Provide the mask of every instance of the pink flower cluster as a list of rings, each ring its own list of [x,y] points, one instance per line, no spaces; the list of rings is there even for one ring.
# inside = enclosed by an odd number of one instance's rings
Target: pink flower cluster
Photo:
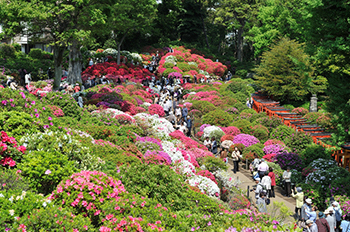
[[[226,135],[230,135],[235,136],[241,133],[241,132],[238,128],[233,126],[228,126],[230,127],[221,127],[221,128],[224,132]]]
[[[281,141],[276,139],[269,139],[271,140],[267,140],[264,144],[264,146],[274,145],[277,144],[285,146],[283,145],[285,145],[284,142]]]
[[[123,114],[118,114],[120,115],[116,115],[115,118],[120,124],[130,124],[135,123],[135,120],[131,117],[129,115]]]
[[[169,155],[166,152],[162,151],[149,151],[148,149],[144,155],[146,162],[150,163],[161,164],[170,165],[171,163],[171,159]]]
[[[203,149],[204,150],[209,150],[202,144],[200,144],[197,142],[184,135],[181,131],[177,130],[169,134],[171,137],[179,140],[183,143],[184,147],[184,149],[199,148]]]
[[[241,143],[246,147],[249,147],[257,143],[260,143],[260,141],[255,137],[251,135],[245,134],[240,134],[234,137],[233,142],[234,144]]]
[[[120,149],[122,148],[114,144],[109,141],[105,141],[105,140],[100,139],[98,140],[94,140],[94,144],[96,144],[102,146],[109,146],[119,149]]]
[[[196,167],[199,168],[199,165],[196,159],[196,157],[194,153],[193,152],[189,152],[182,149],[181,150],[182,156],[183,156],[185,160],[189,161],[191,163]]]
[[[163,107],[157,104],[151,104],[153,105],[149,106],[149,110],[148,108],[150,114],[152,115],[157,114],[161,117],[163,117],[165,114]]]
[[[20,153],[18,154],[24,154],[25,150],[26,152],[26,147],[22,146],[18,146],[16,139],[13,137],[9,137],[6,132],[2,131],[1,130],[0,141],[0,155],[1,161],[0,159],[0,164],[4,166],[7,165],[13,168],[16,164],[15,160],[13,160],[17,155],[19,151]]]
[[[209,178],[211,180],[217,184],[218,184],[215,177],[212,173],[207,170],[202,170],[198,172],[197,171],[197,175],[198,175]]]
[[[276,144],[272,144],[274,145],[269,145],[264,147],[263,150],[265,153],[266,154],[276,154],[287,153],[288,151],[284,145]]]

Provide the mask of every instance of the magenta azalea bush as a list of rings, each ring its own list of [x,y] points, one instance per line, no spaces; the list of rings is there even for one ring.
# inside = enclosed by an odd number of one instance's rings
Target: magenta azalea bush
[[[226,135],[230,135],[235,136],[241,133],[241,132],[238,128],[233,126],[228,126],[230,127],[222,127],[221,129],[223,130]]]
[[[169,155],[166,152],[162,151],[146,151],[146,154],[145,152],[144,157],[148,160],[150,160],[146,158],[149,157],[153,159],[155,159],[159,162],[156,164],[163,164],[170,165],[171,163],[171,159]]]
[[[161,117],[163,117],[165,114],[163,107],[157,104],[152,104],[148,109],[150,114],[152,115],[156,114]]]
[[[288,150],[284,145],[276,144],[272,144],[274,145],[269,145],[264,147],[263,150],[265,153],[266,154],[274,154],[278,155],[276,154],[287,153],[288,151]]]
[[[251,135],[245,134],[240,134],[234,137],[233,142],[234,144],[241,143],[246,147],[249,147],[255,144],[260,143],[260,141],[255,137]]]
[[[200,126],[200,132],[203,132],[206,127],[210,127],[212,125],[208,124],[204,124]]]

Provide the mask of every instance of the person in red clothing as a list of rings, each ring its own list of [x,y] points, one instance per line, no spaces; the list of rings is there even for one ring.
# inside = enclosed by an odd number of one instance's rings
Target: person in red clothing
[[[323,212],[319,212],[318,217],[319,215],[319,219],[316,220],[316,224],[318,229],[318,232],[327,232],[331,231],[329,225],[327,221],[324,217],[325,217]]]
[[[79,92],[80,91],[80,87],[78,83],[76,83],[76,86],[74,88],[75,93]]]
[[[276,185],[275,177],[275,173],[273,172],[273,168],[271,167],[269,167],[269,172],[268,176],[270,177],[271,181],[271,189],[269,191],[269,195],[271,199],[272,197],[275,198],[275,193],[274,188]]]

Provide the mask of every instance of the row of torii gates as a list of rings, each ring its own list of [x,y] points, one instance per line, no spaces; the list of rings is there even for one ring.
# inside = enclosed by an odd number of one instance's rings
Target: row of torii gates
[[[279,102],[274,101],[264,94],[257,92],[252,95],[253,100],[253,104],[252,108],[259,113],[264,112],[270,117],[274,116],[280,118],[285,125],[291,127],[297,131],[303,131],[309,134],[313,138],[313,142],[322,146],[326,148],[331,148],[332,146],[324,143],[323,140],[330,138],[332,134],[330,133],[326,133],[325,130],[318,125],[308,121],[300,115],[294,113],[289,109],[280,106]],[[334,151],[332,155],[338,163],[338,165],[348,169],[350,172],[350,145],[341,147],[343,149]]]

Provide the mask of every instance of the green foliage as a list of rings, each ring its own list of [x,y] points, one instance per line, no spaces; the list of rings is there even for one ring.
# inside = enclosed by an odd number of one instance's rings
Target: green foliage
[[[253,115],[258,113],[253,109],[247,108],[249,109],[245,109],[240,112],[243,113],[248,113]]]
[[[136,145],[139,151],[143,154],[145,154],[146,151],[159,151],[161,150],[159,145],[151,142],[136,142]]]
[[[42,195],[35,194],[29,191],[28,192],[17,189],[16,190],[11,189],[0,192],[0,226],[3,230],[7,227],[11,227],[15,222],[15,218],[20,217],[20,218],[36,209],[42,208],[45,205],[47,205],[46,201]],[[4,225],[7,224],[7,226]]]
[[[291,136],[292,134],[296,133],[293,128],[289,127],[285,125],[280,125],[270,133],[270,139],[277,139],[283,141],[287,138]],[[290,147],[290,146],[286,144],[286,145]]]
[[[55,105],[60,107],[64,113],[64,115],[70,117],[75,118],[79,118],[83,110],[79,107],[77,107],[77,103],[74,98],[70,95],[68,94],[64,94],[60,92],[49,92],[43,102],[44,104],[49,105]]]
[[[251,116],[249,120],[250,120],[251,123],[257,123],[257,120],[261,118],[265,118],[264,117],[266,118],[267,114],[264,112],[259,112],[261,113],[256,113]]]
[[[184,72],[190,71],[191,69],[189,64],[184,62],[179,62],[178,64],[177,62],[177,67]]]
[[[3,59],[10,58],[15,58],[15,52],[16,54],[15,48],[11,45],[5,43],[1,43],[0,46],[0,57],[5,58]]]
[[[310,63],[308,55],[304,51],[303,44],[300,44],[294,40],[290,40],[286,38],[282,38],[277,44],[271,46],[271,50],[263,53],[261,63],[255,70],[257,74],[258,78],[257,82],[260,87],[265,89],[268,94],[273,95],[276,100],[287,102],[294,100],[298,101],[303,100],[309,92],[314,92],[313,88],[313,84],[321,79],[314,75],[314,69]]]
[[[291,172],[291,183],[294,183],[296,185],[304,182],[303,177],[300,171],[298,171],[294,169],[292,169]]]
[[[251,123],[246,119],[242,119],[234,121],[231,125],[237,127],[239,130],[240,128],[241,133],[247,134],[251,134],[250,133],[252,129],[251,128]]]
[[[198,162],[200,165],[204,165],[208,171],[212,172],[212,173],[220,169],[225,170],[227,170],[227,167],[224,161],[222,161],[222,159],[214,157],[208,156],[207,156],[203,158],[198,160]]]
[[[90,220],[82,215],[74,215],[67,209],[56,206],[51,206],[51,205],[43,209],[28,211],[29,212],[26,217],[21,217],[21,219],[15,223],[13,227],[16,231],[21,229],[21,225],[25,225],[27,231],[36,231],[39,227],[40,230],[61,232],[68,231],[73,231],[75,230],[80,231],[93,230],[93,226],[91,224]]]
[[[258,138],[261,143],[265,143],[268,140],[269,136],[269,130],[265,127],[261,125],[258,124],[258,125],[253,126],[252,129],[252,135],[257,138]]]
[[[302,153],[305,148],[311,144],[312,144],[313,141],[311,136],[302,131],[298,131],[291,134],[291,135],[284,139],[286,146],[290,147],[293,153],[294,152],[300,154]]]
[[[42,50],[40,49],[32,48],[29,53],[28,55],[33,58],[36,59],[42,59],[43,57]]]
[[[243,156],[244,161],[250,153],[251,154],[256,153],[260,159],[261,158],[266,154],[263,151],[264,145],[261,143],[257,143],[253,145],[244,149],[242,154]]]
[[[240,102],[236,102],[238,103],[233,104],[233,108],[234,107],[240,112],[244,110],[244,109],[248,109],[247,105],[246,107],[245,101],[244,103]]]
[[[267,162],[268,166],[273,168],[273,172],[275,173],[276,185],[279,186],[282,182],[283,171],[284,172],[282,169],[277,163]]]
[[[69,176],[76,171],[73,161],[69,161],[67,156],[55,151],[50,153],[45,151],[31,151],[23,156],[22,162],[18,166],[22,171],[22,175],[27,178],[30,182],[31,189],[42,194],[46,195],[52,192],[56,187],[61,180]]]
[[[195,109],[200,111],[202,114],[203,115],[215,110],[216,108],[213,104],[207,101],[191,101],[192,105],[191,109]]]
[[[277,117],[264,117],[257,119],[257,121],[256,122],[266,127],[271,131],[279,126],[284,125],[281,119]]]
[[[203,123],[213,125],[226,127],[230,125],[232,122],[232,116],[228,113],[222,110],[218,109],[215,110],[208,113],[203,116],[202,121]]]
[[[103,162],[100,158],[92,154],[89,148],[84,146],[76,139],[69,134],[62,132],[57,131],[55,132],[49,131],[51,132],[40,133],[29,135],[22,137],[21,142],[26,144],[28,152],[29,151],[41,150],[49,153],[57,151],[68,157],[68,160],[74,161],[74,164],[76,168],[84,170],[100,170],[102,166]]]
[[[0,189],[1,191],[6,190],[4,191],[12,190],[27,191],[29,188],[29,181],[21,176],[20,173],[15,170],[11,169],[1,169],[0,172]]]
[[[305,148],[301,154],[301,157],[303,160],[304,165],[307,166],[313,161],[319,158],[326,159],[332,159],[331,154],[325,150],[325,148],[319,145],[314,144],[310,144]]]
[[[24,134],[29,133],[31,134],[43,131],[43,127],[39,127],[39,125],[35,123],[34,122],[34,118],[29,115],[29,114],[22,112],[12,111],[8,111],[10,112],[0,112],[0,131],[6,131],[10,137],[11,135],[17,139],[20,139]]]

